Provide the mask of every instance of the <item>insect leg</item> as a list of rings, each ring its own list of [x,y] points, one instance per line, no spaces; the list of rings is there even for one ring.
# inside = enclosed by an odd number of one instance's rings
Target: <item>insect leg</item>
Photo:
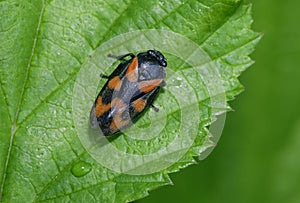
[[[132,53],[127,53],[129,54],[126,54],[118,56],[110,54],[108,54],[108,57],[114,58],[118,60],[122,60],[128,56],[131,56],[129,57],[133,58],[136,56]]]
[[[164,80],[158,85],[162,87],[166,86],[166,82]]]
[[[100,77],[102,78],[109,79],[109,76],[105,75],[102,73],[100,73]]]
[[[159,112],[159,108],[155,106],[152,104],[150,105],[152,109],[156,112]]]

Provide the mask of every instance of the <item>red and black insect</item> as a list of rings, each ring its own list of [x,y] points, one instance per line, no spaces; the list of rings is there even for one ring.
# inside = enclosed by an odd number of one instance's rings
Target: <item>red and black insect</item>
[[[120,56],[112,56],[119,60],[123,60],[127,57],[131,58],[120,63],[110,76],[101,75],[102,78],[107,78],[108,80],[98,95],[92,108],[90,115],[90,123],[93,128],[100,127],[101,130],[104,136],[112,135],[117,133],[122,129],[129,126],[150,106],[155,108],[152,104],[158,93],[161,87],[165,85],[166,69],[167,63],[165,58],[158,50],[147,50],[149,51],[137,54],[137,56],[131,53]]]

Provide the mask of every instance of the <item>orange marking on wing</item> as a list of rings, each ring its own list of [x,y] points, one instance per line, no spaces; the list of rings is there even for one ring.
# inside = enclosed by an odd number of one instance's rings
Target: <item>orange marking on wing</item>
[[[108,86],[110,89],[114,89],[118,91],[120,90],[122,83],[122,81],[121,81],[119,76],[117,76],[113,78],[108,82]]]
[[[151,91],[157,87],[162,81],[162,79],[155,79],[153,80],[147,81],[143,81],[139,83],[139,88],[141,92],[147,93]]]
[[[100,95],[97,99],[96,106],[95,104],[95,109],[96,117],[98,117],[102,115],[110,109],[110,104],[106,104],[106,105],[102,103],[102,98]]]
[[[131,82],[137,82],[138,78],[138,59],[136,56],[129,65],[128,70],[127,68],[126,75],[127,79]]]
[[[124,127],[125,126],[129,124],[129,120],[126,120],[122,119],[122,112],[118,112],[115,116],[110,126],[110,129],[115,130],[117,130]]]
[[[140,112],[145,108],[147,101],[141,98],[138,99],[133,102],[133,106],[135,110],[135,111]]]

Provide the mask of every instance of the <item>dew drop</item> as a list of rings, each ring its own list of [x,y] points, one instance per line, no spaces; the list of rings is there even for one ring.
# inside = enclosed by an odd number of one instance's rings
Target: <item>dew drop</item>
[[[71,171],[72,173],[75,177],[81,177],[87,174],[91,171],[92,167],[91,164],[88,163],[83,161],[81,161],[77,163],[72,167]]]

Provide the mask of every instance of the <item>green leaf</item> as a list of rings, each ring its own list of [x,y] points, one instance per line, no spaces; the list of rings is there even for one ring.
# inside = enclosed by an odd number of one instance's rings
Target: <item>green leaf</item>
[[[243,71],[254,62],[247,56],[252,52],[261,35],[251,30],[251,6],[236,0],[216,0],[168,1],[164,0],[142,1],[135,0],[117,1],[34,0],[28,1],[5,0],[0,3],[2,16],[0,30],[1,47],[0,72],[0,201],[7,202],[83,201],[110,202],[128,202],[147,196],[149,190],[171,183],[167,173],[174,172],[196,162],[194,157],[200,156],[205,149],[213,145],[208,127],[215,121],[216,116],[226,112],[229,108],[226,101],[233,99],[243,89],[237,78]],[[106,41],[125,33],[144,29],[158,29],[159,31],[177,33],[198,45],[208,58],[200,58],[201,65],[210,68],[205,71],[218,70],[219,77],[206,78],[185,60],[171,53],[166,52],[169,70],[168,75],[170,82],[155,102],[165,113],[165,128],[147,140],[142,140],[129,136],[143,131],[133,130],[109,140],[108,144],[123,152],[144,157],[170,146],[175,139],[183,139],[174,151],[138,166],[139,175],[129,171],[122,171],[122,165],[114,169],[102,165],[97,158],[98,154],[93,154],[83,141],[88,140],[91,133],[83,134],[76,120],[80,111],[86,117],[89,113],[85,107],[91,107],[97,91],[97,86],[102,86],[104,81],[99,82],[97,75],[101,72],[111,73],[113,67],[107,70],[98,65],[95,72],[82,72],[93,63],[105,63],[102,47]],[[180,80],[185,80],[196,100],[193,105],[181,107],[178,102],[178,95],[172,95],[172,88],[182,87],[181,91],[185,90]],[[154,113],[150,110],[135,125],[150,130],[163,121],[163,116]],[[221,94],[213,92],[206,86],[205,79],[211,85],[221,84],[225,93],[225,103],[218,103]],[[140,51],[126,48],[120,43],[108,50],[116,54]],[[164,39],[154,38],[144,33],[152,45],[164,45]],[[188,136],[194,133],[192,143],[188,148],[183,142],[184,135]],[[188,55],[194,54],[186,46],[176,52]],[[199,119],[190,118],[181,120],[185,113],[192,116],[195,110]],[[112,155],[99,153],[112,162],[118,164]],[[150,167],[163,167],[151,173],[146,172]],[[106,149],[106,145],[93,148],[100,151]],[[172,81],[172,76],[179,75],[180,79]],[[137,43],[141,34],[131,40]],[[90,89],[88,81],[96,81]],[[78,98],[81,93],[89,97]],[[88,121],[82,125],[88,129]],[[136,163],[121,163],[130,166]],[[99,136],[99,144],[104,140]],[[218,79],[222,83],[215,83]]]

